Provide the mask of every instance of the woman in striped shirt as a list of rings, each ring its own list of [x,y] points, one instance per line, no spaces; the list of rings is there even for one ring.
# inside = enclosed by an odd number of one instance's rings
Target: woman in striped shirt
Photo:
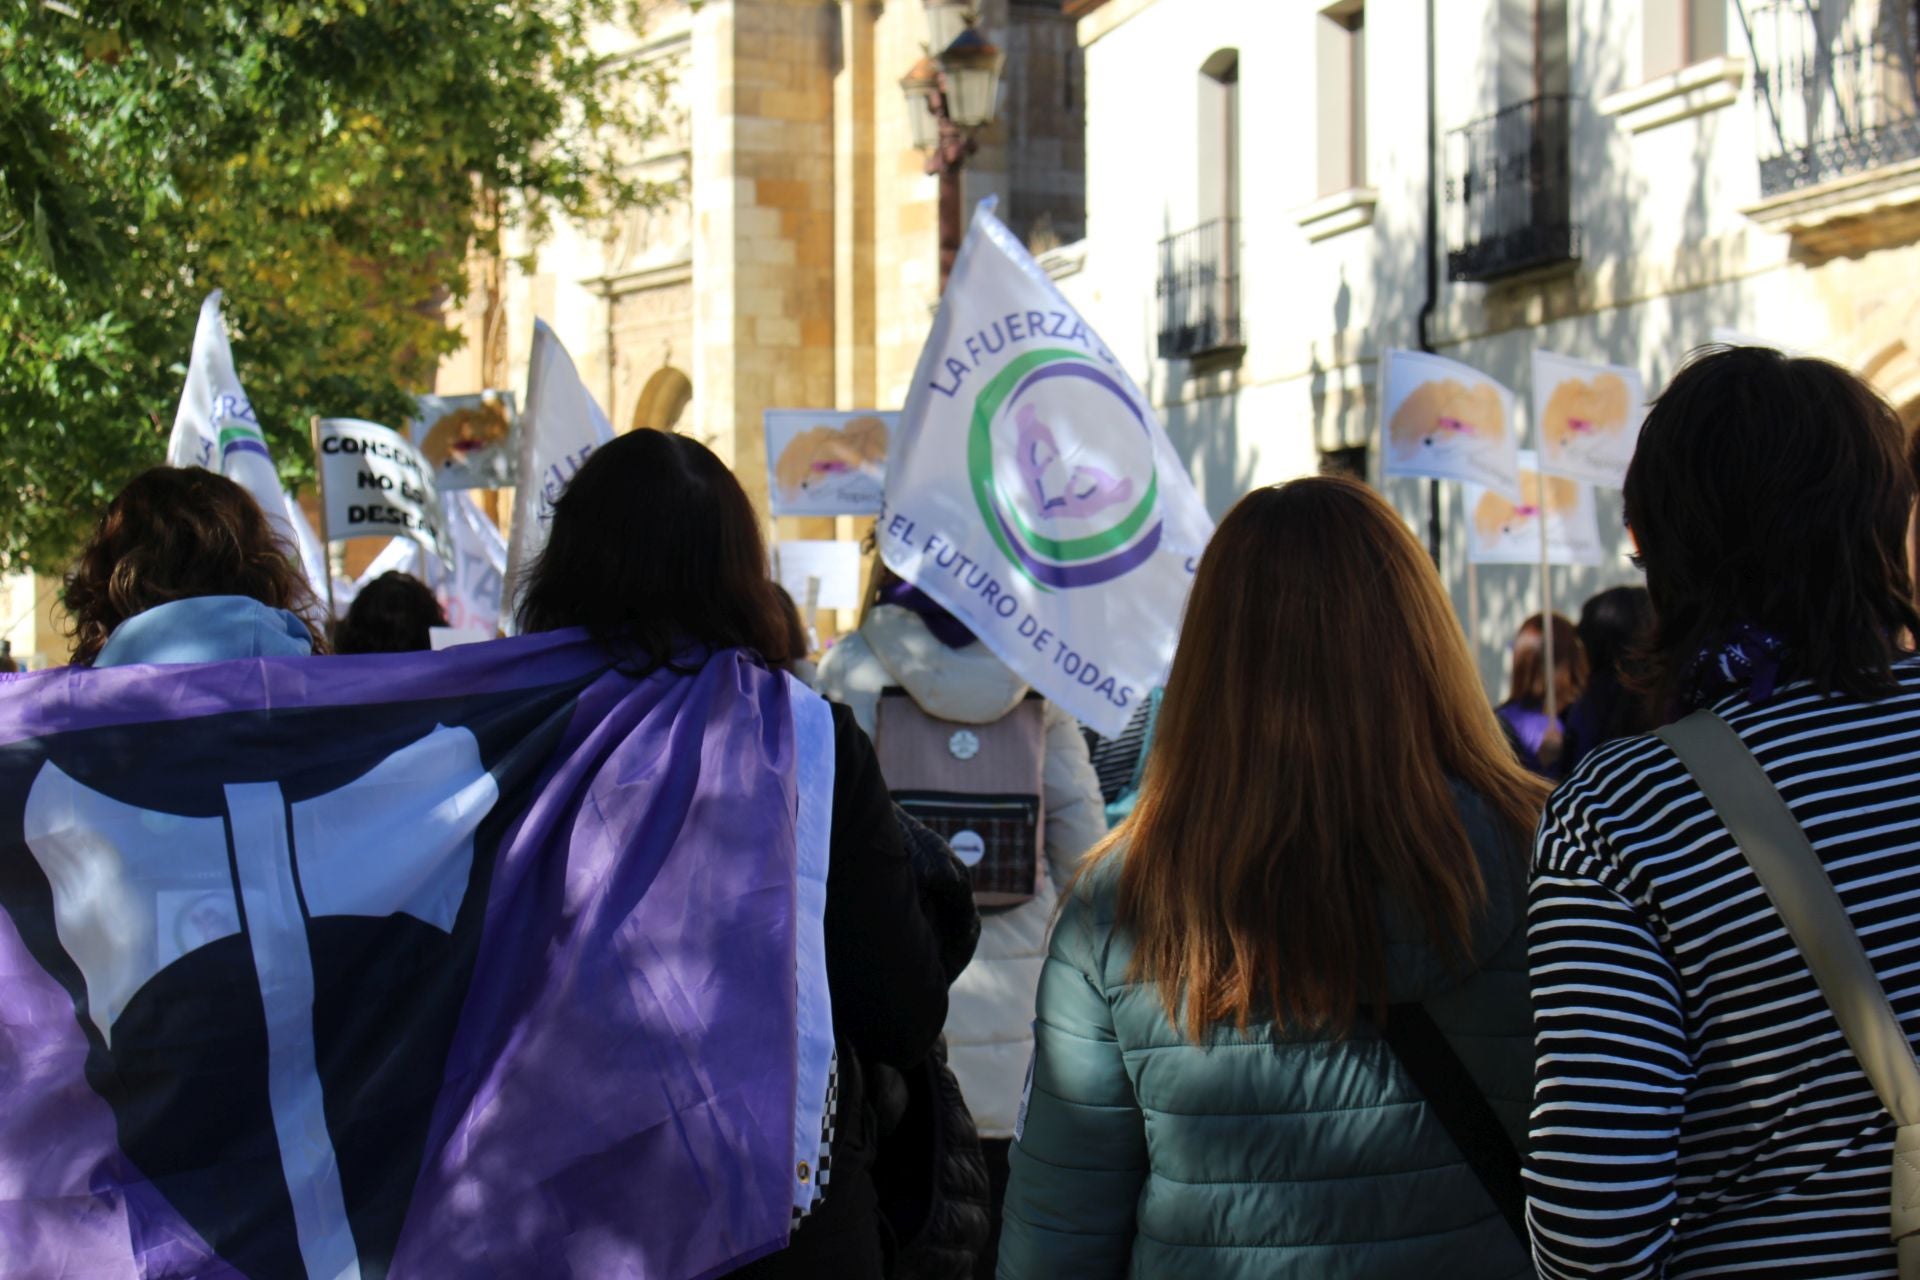
[[[1892,1126],[1759,882],[1689,774],[1662,740],[1643,735],[1595,750],[1551,799],[1537,841],[1528,933],[1538,1062],[1527,1174],[1536,1261],[1542,1277],[1893,1277],[1889,1214]],[[1626,484],[1626,509],[1657,614],[1645,672],[1670,715],[1708,705],[1729,721],[1772,779],[1822,859],[1910,1036],[1920,1030],[1920,662],[1908,650],[1920,623],[1912,602],[1904,542],[1914,494],[1897,417],[1870,389],[1839,367],[1755,348],[1720,348],[1685,366],[1649,414]]]

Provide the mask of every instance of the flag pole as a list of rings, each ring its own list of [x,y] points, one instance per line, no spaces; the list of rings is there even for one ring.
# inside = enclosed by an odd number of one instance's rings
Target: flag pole
[[[1553,604],[1548,541],[1545,476],[1536,474],[1537,521],[1540,528],[1542,617],[1543,627],[1543,655],[1545,667],[1545,686],[1544,707],[1549,724],[1556,717],[1556,679],[1554,647]]]
[[[1466,563],[1467,615],[1467,638],[1471,655],[1477,671],[1480,630],[1480,615],[1477,575],[1477,565],[1470,555]]]
[[[328,628],[336,621],[336,607],[332,568],[330,532],[328,521],[328,503],[324,465],[320,449],[320,415],[311,415],[310,420],[310,438],[315,464],[319,502],[319,534],[322,554],[321,558],[325,580]]]

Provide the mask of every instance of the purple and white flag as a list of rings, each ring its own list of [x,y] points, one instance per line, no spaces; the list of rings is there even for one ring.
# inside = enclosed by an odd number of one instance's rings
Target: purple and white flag
[[[287,548],[289,558],[299,558],[300,550],[290,510],[291,501],[282,488],[257,416],[239,380],[220,306],[223,291],[214,289],[203,301],[195,332],[188,371],[169,442],[167,464],[174,467],[198,467],[225,475],[250,492]],[[325,578],[311,580],[315,592],[325,595]]]
[[[796,955],[810,932],[796,903],[796,867],[820,839],[826,798],[796,784],[801,760],[832,748],[826,705],[735,652],[718,653],[694,674],[625,675],[580,632],[561,632],[421,654],[48,671],[6,680],[0,727],[0,1275],[136,1278],[643,1276],[675,1280],[721,1274],[785,1244],[794,1207],[797,1054]]]

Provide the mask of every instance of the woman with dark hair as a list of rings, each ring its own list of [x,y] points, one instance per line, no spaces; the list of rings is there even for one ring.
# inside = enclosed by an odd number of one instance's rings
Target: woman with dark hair
[[[101,667],[147,663],[190,663],[242,657],[302,655],[326,650],[317,620],[321,611],[291,552],[277,537],[254,499],[232,480],[199,468],[155,467],[133,478],[110,503],[65,584],[64,603],[70,619],[74,665]]]
[[[1551,799],[1537,839],[1529,937],[1538,1061],[1528,1175],[1536,1256],[1545,1277],[1893,1277],[1889,1221],[1892,1124],[1736,839],[1675,751],[1662,736],[1635,736],[1596,748]],[[1757,348],[1712,348],[1687,363],[1652,407],[1625,482],[1625,509],[1653,604],[1648,680],[1664,719],[1707,708],[1731,728],[1813,846],[1909,1036],[1920,1027],[1920,859],[1920,664],[1907,649],[1919,625],[1905,558],[1914,491],[1897,416],[1863,382],[1835,365]]]
[[[346,616],[335,629],[335,653],[346,654],[414,652],[431,649],[431,628],[448,626],[445,613],[430,588],[416,577],[400,571],[387,571],[356,594]]]
[[[818,666],[807,657],[810,649],[809,632],[798,607],[784,586],[774,581],[773,588],[775,600],[781,614],[781,622],[786,633],[786,648],[789,655],[783,666],[811,687],[815,682]]]
[[[697,669],[714,651],[745,648],[775,667],[796,655],[766,565],[758,518],[736,478],[712,452],[688,436],[638,429],[594,450],[555,502],[547,544],[527,574],[517,616],[522,632],[584,626],[637,674]],[[877,1138],[864,1070],[875,1063],[908,1070],[921,1062],[940,1031],[948,1006],[940,943],[922,911],[918,887],[871,744],[844,708],[835,707],[834,787],[825,911],[826,969],[838,1059],[838,1099],[826,1196],[797,1229],[788,1248],[733,1273],[740,1276],[875,1280],[883,1274],[883,1243],[870,1167]]]
[[[1651,599],[1643,586],[1619,586],[1596,594],[1584,604],[1577,631],[1589,667],[1585,689],[1565,713],[1565,739],[1560,768],[1561,776],[1569,775],[1591,749],[1615,739],[1651,731],[1656,723],[1643,693],[1631,687],[1623,677],[1622,667],[1633,648],[1644,641],[1652,625]]]
[[[1583,694],[1589,664],[1573,624],[1558,612],[1552,616],[1554,704],[1559,714],[1550,717],[1546,710],[1547,683],[1544,621],[1539,613],[1527,618],[1517,633],[1512,646],[1508,699],[1495,709],[1523,763],[1528,769],[1550,778],[1562,777],[1566,710]]]
[[[1039,991],[1036,1052],[1007,1198],[999,1274],[1012,1280],[1133,1276],[1531,1278],[1518,1223],[1518,1159],[1531,1061],[1522,959],[1525,847],[1547,787],[1515,761],[1486,702],[1460,628],[1431,563],[1396,512],[1352,480],[1319,476],[1249,493],[1220,523],[1198,569],[1135,813],[1091,855],[1060,911]],[[1450,1136],[1456,1119],[1503,1168],[1512,1198],[1491,1195],[1476,1162]],[[1414,1081],[1453,1080],[1446,1098]]]

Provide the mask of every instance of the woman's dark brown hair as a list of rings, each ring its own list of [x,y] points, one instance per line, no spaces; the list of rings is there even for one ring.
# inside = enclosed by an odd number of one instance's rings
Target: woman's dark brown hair
[[[1920,623],[1912,596],[1905,540],[1916,487],[1903,455],[1904,431],[1892,408],[1857,377],[1832,363],[1753,347],[1715,347],[1696,354],[1671,381],[1647,416],[1625,483],[1625,512],[1647,580],[1656,621],[1636,674],[1661,707],[1679,705],[1698,655],[1725,642],[1741,623],[1772,633],[1786,646],[1779,679],[1808,679],[1818,691],[1872,699],[1893,689],[1892,663]]]
[[[74,665],[90,666],[116,627],[132,616],[175,600],[216,595],[241,596],[296,613],[307,627],[316,654],[327,650],[318,620],[322,612],[289,547],[279,539],[255,500],[235,482],[205,469],[155,467],[137,476],[111,501],[65,584],[64,601],[74,645]]]
[[[1317,476],[1249,493],[1222,521],[1199,565],[1134,817],[1098,848],[1092,859],[1119,857],[1118,919],[1136,935],[1133,974],[1156,982],[1170,1019],[1197,1043],[1212,1025],[1268,1013],[1299,1026],[1346,1031],[1364,1001],[1384,1003],[1387,978],[1382,922],[1389,902],[1423,924],[1437,952],[1464,953],[1487,894],[1478,859],[1458,813],[1455,782],[1482,797],[1520,849],[1538,819],[1547,784],[1520,768],[1499,729],[1436,571],[1399,516],[1374,492],[1349,479]]]
[[[1545,629],[1541,615],[1535,614],[1525,620],[1516,635],[1513,645],[1508,701],[1530,706],[1543,705],[1546,696]],[[1561,711],[1581,694],[1589,679],[1589,665],[1583,642],[1572,621],[1557,613],[1553,617],[1554,668],[1564,673],[1567,688],[1557,691],[1556,704]]]
[[[746,647],[776,667],[805,654],[792,652],[785,611],[775,595],[756,511],[735,476],[712,451],[688,436],[639,428],[595,449],[555,501],[547,544],[527,572],[516,618],[525,633],[582,625],[610,647],[637,657],[643,670],[667,664],[681,651]]]

